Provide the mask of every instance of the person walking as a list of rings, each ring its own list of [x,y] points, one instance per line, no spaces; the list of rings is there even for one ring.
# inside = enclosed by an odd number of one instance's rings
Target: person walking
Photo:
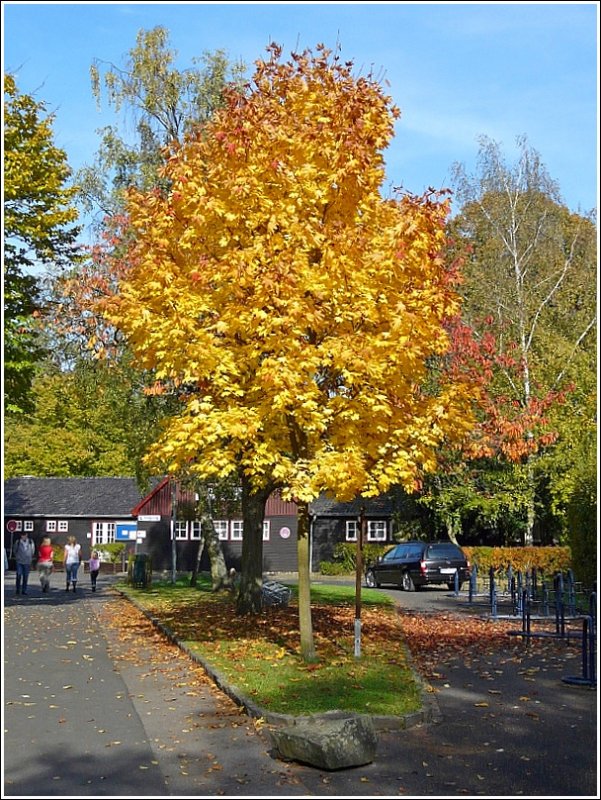
[[[37,568],[43,593],[48,592],[50,587],[50,576],[53,571],[53,561],[54,553],[50,537],[46,536],[42,540],[39,550],[39,554]]]
[[[89,561],[89,567],[91,582],[92,591],[95,592],[97,579],[99,572],[101,563],[98,551],[94,550],[91,554]]]
[[[73,592],[76,592],[77,586],[77,575],[80,564],[81,546],[74,536],[70,536],[67,540],[64,550],[64,560],[66,576],[66,591],[69,591],[69,583],[72,582],[73,586]]]
[[[33,542],[29,537],[27,531],[22,531],[19,538],[15,543],[13,549],[13,553],[16,563],[16,595],[22,594],[27,596],[28,580],[35,551],[35,546]]]

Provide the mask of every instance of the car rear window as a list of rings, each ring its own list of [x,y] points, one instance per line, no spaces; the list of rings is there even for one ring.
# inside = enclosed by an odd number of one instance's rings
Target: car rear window
[[[442,544],[436,544],[429,546],[426,556],[428,558],[445,558],[464,559],[465,555],[460,548],[452,544],[440,543]]]

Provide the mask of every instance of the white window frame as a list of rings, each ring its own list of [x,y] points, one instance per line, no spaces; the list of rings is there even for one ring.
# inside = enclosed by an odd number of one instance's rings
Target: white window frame
[[[243,520],[230,520],[230,535],[231,541],[242,541],[243,537]]]
[[[189,524],[189,531],[190,539],[197,541],[201,539],[201,521],[191,521]]]
[[[369,520],[367,524],[367,542],[385,542],[387,539],[387,524],[386,520]]]
[[[34,521],[32,520],[25,520],[23,523],[23,530],[27,532],[33,532],[34,530]]]
[[[213,524],[216,532],[220,541],[228,541],[228,528],[229,528],[227,520],[213,520]]]
[[[175,520],[175,539],[179,541],[188,539],[188,522],[184,520]]]
[[[110,544],[115,542],[116,530],[116,522],[93,522],[93,544],[96,545]]]
[[[263,523],[263,535],[262,537],[263,541],[269,541],[270,539],[270,520],[264,520]]]
[[[51,533],[56,533],[57,527],[57,525],[56,520],[46,520],[46,532]]]
[[[346,529],[345,540],[348,542],[357,542],[357,535],[359,524],[357,520],[346,520]]]
[[[68,532],[69,528],[69,524],[68,520],[59,520],[57,529],[59,533],[63,533]]]

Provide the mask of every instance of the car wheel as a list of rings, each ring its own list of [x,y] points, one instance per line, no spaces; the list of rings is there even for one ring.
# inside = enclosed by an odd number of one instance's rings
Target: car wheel
[[[365,577],[367,587],[372,588],[379,588],[379,584],[373,571],[369,570],[366,574],[366,579]]]
[[[402,581],[401,585],[403,590],[410,592],[415,590],[415,585],[409,573],[405,571],[402,575]]]
[[[455,583],[454,581],[452,582],[448,582],[447,585],[449,590],[454,591],[455,587]],[[458,590],[460,591],[462,587],[462,582],[459,582],[458,585]]]

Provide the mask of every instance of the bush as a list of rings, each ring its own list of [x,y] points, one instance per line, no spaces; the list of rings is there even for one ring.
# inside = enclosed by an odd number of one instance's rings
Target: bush
[[[123,543],[112,543],[100,545],[94,548],[101,554],[101,559],[103,562],[116,563],[120,561],[123,552],[127,544]]]
[[[567,508],[568,538],[571,548],[576,578],[589,588],[593,587],[597,579],[597,530],[596,479],[589,476],[582,479],[572,496]]]
[[[570,547],[461,547],[471,564],[476,565],[480,574],[487,573],[492,566],[497,571],[505,573],[510,565],[514,573],[520,571],[525,572],[534,568],[540,573],[550,576],[561,571],[565,571],[572,566]]]
[[[320,572],[325,575],[343,575],[356,573],[356,543],[352,542],[338,543],[334,549],[334,560],[330,562],[320,562]],[[363,567],[373,562],[391,547],[391,543],[379,544],[374,544],[370,543],[363,546]]]
[[[345,575],[349,574],[350,570],[342,563],[334,562],[320,562],[319,570],[322,575],[327,575],[331,576],[338,575]]]

